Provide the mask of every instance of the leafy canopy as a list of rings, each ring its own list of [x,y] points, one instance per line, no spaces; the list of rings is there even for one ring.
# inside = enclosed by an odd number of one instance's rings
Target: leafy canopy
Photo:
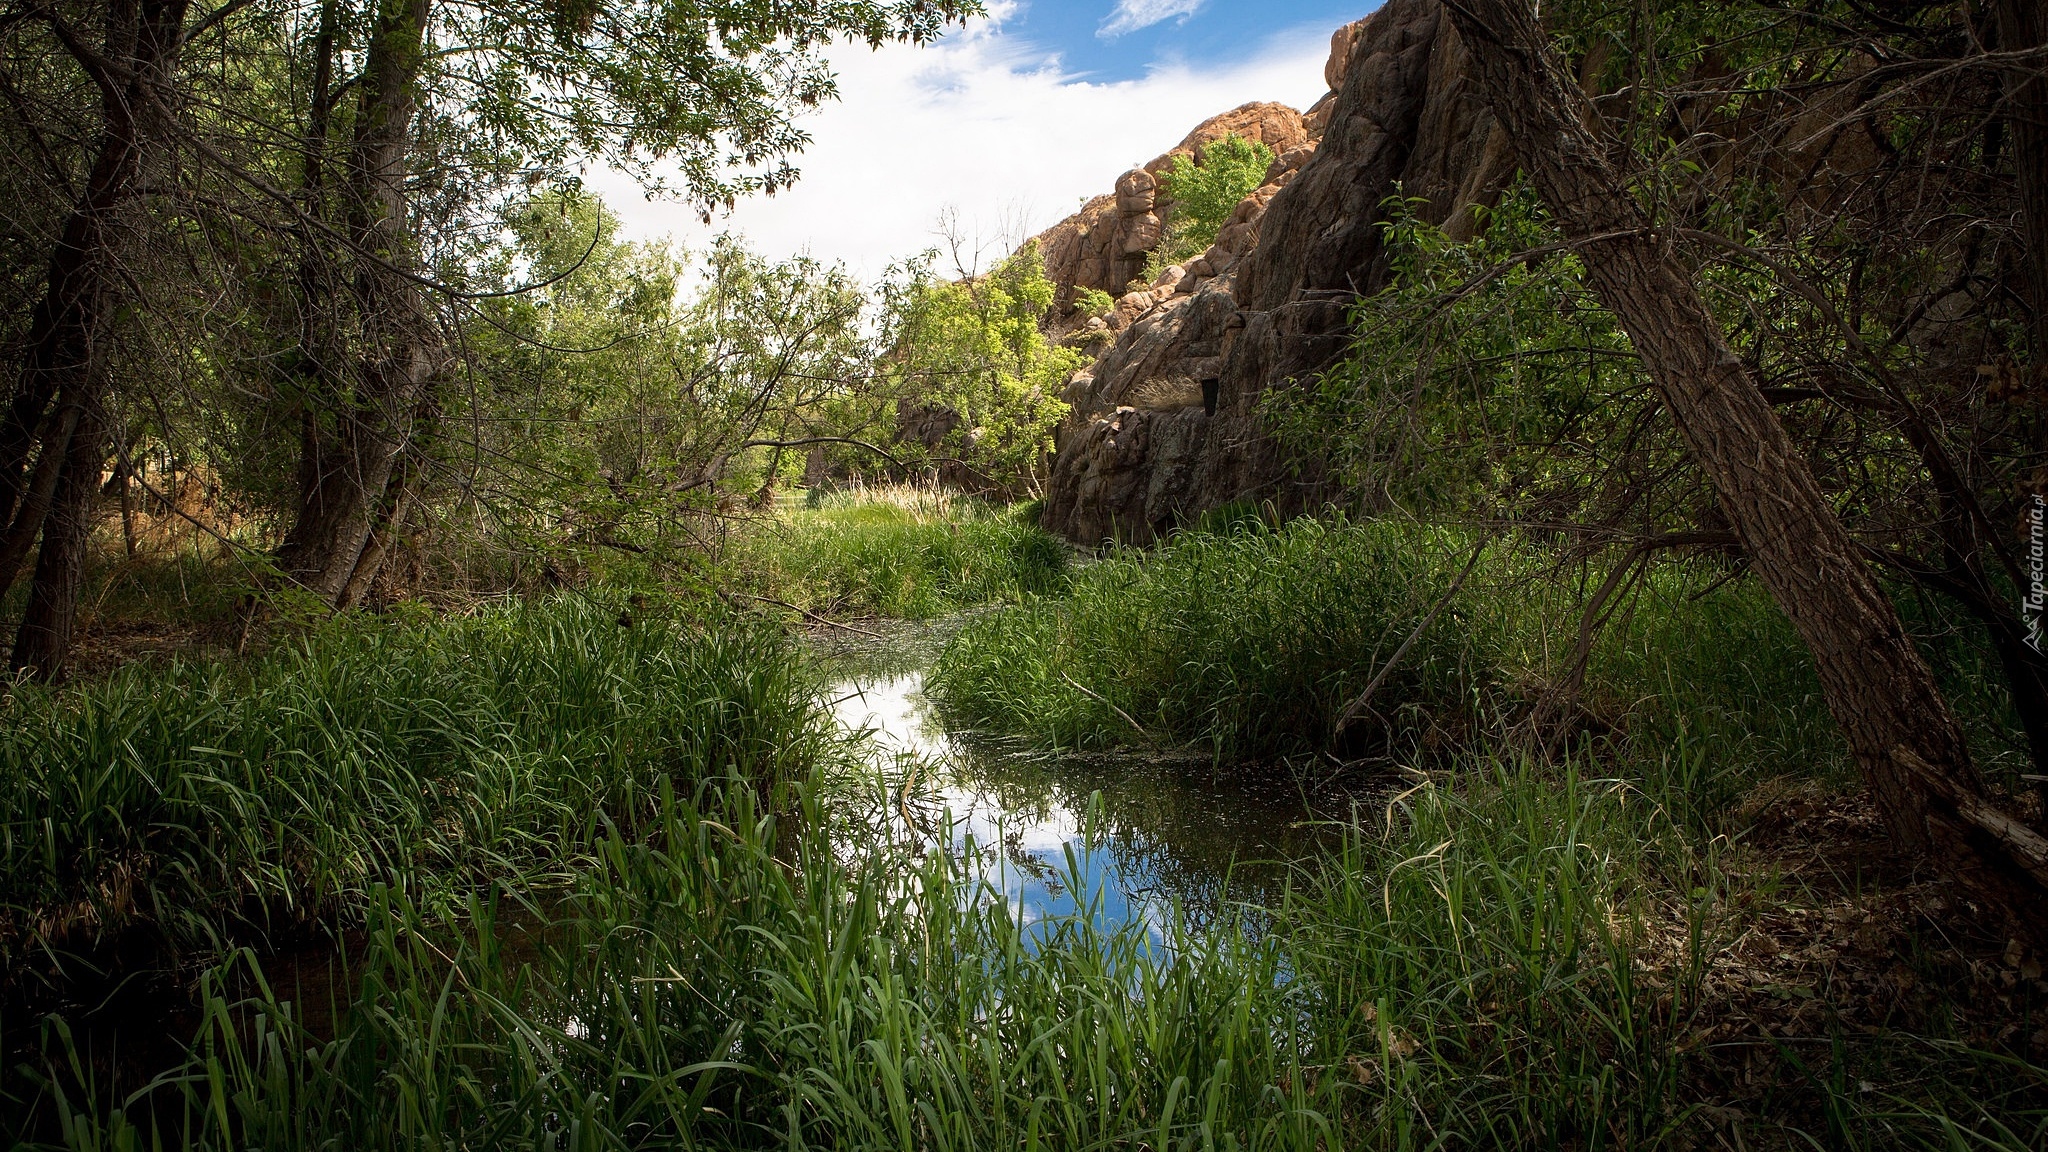
[[[1081,354],[1050,342],[1039,323],[1053,303],[1056,287],[1047,277],[1041,253],[1030,243],[986,274],[950,282],[936,280],[931,271],[932,253],[909,269],[903,281],[888,289],[899,394],[914,402],[951,409],[961,420],[941,447],[997,481],[1033,490],[1041,461],[1052,448],[1052,433],[1068,407],[1060,398],[1066,379],[1081,364]]]

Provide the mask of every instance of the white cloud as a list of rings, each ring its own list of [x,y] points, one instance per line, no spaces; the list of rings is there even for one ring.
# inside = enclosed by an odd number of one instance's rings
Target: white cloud
[[[1116,9],[1098,30],[1097,35],[1105,39],[1111,39],[1177,17],[1184,21],[1200,7],[1204,0],[1119,0]]]
[[[593,172],[588,180],[624,218],[628,235],[644,238],[667,235],[699,249],[721,230],[743,234],[754,248],[776,259],[801,252],[846,262],[857,275],[877,277],[891,261],[940,245],[936,231],[943,212],[955,211],[964,230],[986,247],[985,258],[1071,213],[1086,198],[1111,191],[1118,174],[1167,150],[1203,119],[1251,100],[1276,100],[1304,109],[1321,95],[1328,28],[1306,28],[1279,35],[1227,64],[1199,67],[1163,62],[1138,79],[1089,83],[1063,72],[1058,60],[1007,40],[997,24],[984,23],[929,48],[842,49],[833,53],[842,97],[803,121],[814,141],[799,160],[803,179],[775,197],[751,198],[707,228],[682,203],[646,201],[633,183],[615,172]]]

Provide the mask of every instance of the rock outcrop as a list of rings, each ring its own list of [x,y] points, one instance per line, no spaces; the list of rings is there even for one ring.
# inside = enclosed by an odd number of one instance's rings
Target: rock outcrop
[[[1344,354],[1351,301],[1384,287],[1388,270],[1380,236],[1386,198],[1399,193],[1423,199],[1419,214],[1459,235],[1469,231],[1473,205],[1491,203],[1512,171],[1511,148],[1467,78],[1465,51],[1434,0],[1390,0],[1370,17],[1336,31],[1325,75],[1333,90],[1295,122],[1267,112],[1257,121],[1278,155],[1263,185],[1240,203],[1211,250],[1186,265],[1167,269],[1150,287],[1121,295],[1112,314],[1085,321],[1106,351],[1070,381],[1064,396],[1073,408],[1062,427],[1043,515],[1047,527],[1083,543],[1115,538],[1144,543],[1203,510],[1247,496],[1272,501],[1287,511],[1304,507],[1319,497],[1312,464],[1287,459],[1261,428],[1256,405],[1267,390],[1312,378]],[[1055,280],[1120,294],[1119,277],[1143,268],[1148,230],[1156,227],[1156,169],[1150,164],[1120,179],[1117,196],[1100,198],[1040,239]],[[1213,125],[1278,105],[1248,105],[1198,128],[1191,142]],[[1215,380],[1215,413],[1202,405],[1203,380]]]
[[[1119,298],[1144,268],[1150,252],[1163,239],[1165,213],[1170,204],[1159,179],[1183,155],[1200,162],[1203,148],[1230,135],[1262,143],[1280,154],[1299,147],[1310,139],[1299,112],[1278,103],[1250,103],[1204,121],[1173,149],[1117,178],[1114,193],[1093,198],[1074,214],[1034,238],[1046,262],[1048,278],[1060,287],[1055,312],[1066,313],[1080,290],[1094,289]]]

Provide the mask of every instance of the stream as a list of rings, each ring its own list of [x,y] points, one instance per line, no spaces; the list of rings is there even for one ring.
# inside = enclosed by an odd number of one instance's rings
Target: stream
[[[843,676],[829,689],[834,715],[845,729],[872,733],[866,779],[840,781],[848,800],[858,791],[869,797],[837,835],[851,854],[880,839],[973,858],[986,884],[1006,898],[1022,924],[1078,913],[1092,896],[1094,916],[1105,929],[1140,920],[1153,943],[1165,942],[1176,908],[1188,926],[1198,928],[1224,913],[1263,907],[1276,898],[1293,865],[1330,849],[1335,833],[1312,813],[1311,798],[1290,778],[1261,784],[1219,776],[1206,753],[1163,754],[1149,750],[1056,754],[951,731],[923,695],[922,661],[897,660]]]

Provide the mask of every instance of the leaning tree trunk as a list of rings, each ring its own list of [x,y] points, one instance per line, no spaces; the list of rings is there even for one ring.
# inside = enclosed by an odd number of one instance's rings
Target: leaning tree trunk
[[[1522,165],[1567,236],[1577,242],[1590,287],[1625,329],[1696,463],[1706,474],[1756,571],[1810,649],[1828,702],[1896,844],[1909,851],[1932,851],[1965,882],[2038,927],[2048,892],[2048,841],[1988,806],[1961,729],[1924,662],[1800,454],[1702,302],[1689,273],[1629,191],[1604,142],[1586,125],[1599,123],[1565,72],[1525,0],[1444,0],[1468,52],[1483,96],[1513,138]]]
[[[104,462],[103,415],[106,402],[107,332],[120,288],[121,218],[141,199],[143,161],[166,129],[165,90],[181,50],[188,0],[145,0],[114,4],[107,13],[107,37],[101,50],[65,43],[101,89],[103,122],[91,169],[50,259],[44,296],[35,309],[14,396],[0,425],[0,516],[5,516],[5,583],[10,585],[30,542],[40,538],[33,586],[11,657],[12,668],[46,678],[57,676],[68,653],[92,516]]]
[[[430,0],[382,0],[364,74],[345,190],[354,274],[350,293],[358,344],[351,365],[331,373],[346,380],[313,390],[303,431],[299,508],[279,554],[298,583],[336,608],[346,606],[352,589],[368,585],[364,564],[380,562],[385,550],[375,547],[382,518],[407,502],[389,492],[394,478],[410,476],[397,462],[412,447],[415,413],[441,371],[439,344],[423,293],[408,273],[413,249],[405,185]],[[308,350],[313,357],[325,358],[328,348]],[[307,308],[326,308],[325,301],[306,301]]]

